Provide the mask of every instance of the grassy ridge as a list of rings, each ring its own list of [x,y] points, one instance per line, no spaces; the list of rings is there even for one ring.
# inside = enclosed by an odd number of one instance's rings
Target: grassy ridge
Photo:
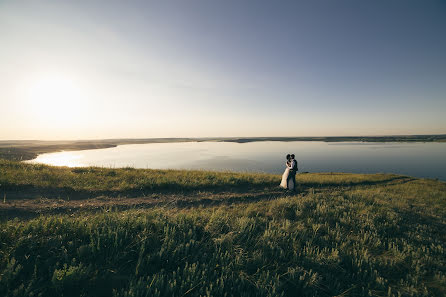
[[[168,170],[160,170],[125,168],[114,169],[95,167],[77,168],[57,167],[35,164],[29,164],[12,161],[0,160],[0,191],[20,191],[25,193],[29,190],[45,195],[59,195],[58,197],[78,192],[86,196],[107,194],[136,195],[153,192],[173,191],[208,190],[244,191],[248,189],[276,188],[280,180],[279,175],[256,173],[210,172],[206,171]],[[400,179],[402,176],[386,174],[367,174],[317,173],[315,174],[301,174],[297,176],[300,185],[304,187],[334,186],[378,184]]]
[[[277,176],[269,174],[252,174],[175,170],[157,170],[126,168],[114,169],[96,167],[78,168],[56,167],[0,160],[0,183],[5,190],[32,188],[41,191],[48,189],[61,189],[85,192],[104,192],[129,193],[140,190],[153,191],[177,191],[198,190],[216,188],[224,188],[228,189],[248,186],[253,187],[265,187],[277,184]]]
[[[135,210],[43,216],[29,220],[8,220],[0,223],[0,296],[446,296],[446,183],[391,175],[319,174],[303,174],[298,176],[302,193],[272,200],[208,207],[177,208],[169,207]],[[88,192],[103,191],[110,187],[123,195],[131,194],[138,186],[160,192],[174,185],[177,191],[186,193],[204,188],[219,192],[221,183],[236,195],[253,187],[266,192],[277,187],[279,176],[263,174],[216,173],[204,172],[87,168],[73,169],[0,161],[0,191],[25,191],[31,186],[45,197],[48,187]]]

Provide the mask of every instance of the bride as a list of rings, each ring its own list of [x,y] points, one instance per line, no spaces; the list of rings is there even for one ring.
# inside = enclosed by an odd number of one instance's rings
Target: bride
[[[282,180],[280,184],[280,187],[291,190],[295,189],[294,188],[294,184],[293,179],[288,179],[290,172],[290,171],[292,167],[291,158],[290,154],[287,154],[286,157],[287,161],[286,162],[286,168],[282,176]]]

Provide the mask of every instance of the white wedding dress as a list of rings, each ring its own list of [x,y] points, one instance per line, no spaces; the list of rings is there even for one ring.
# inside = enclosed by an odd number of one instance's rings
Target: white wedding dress
[[[294,188],[294,183],[292,179],[289,180],[288,179],[289,174],[290,172],[290,168],[288,164],[286,164],[286,168],[282,176],[282,180],[280,184],[280,187],[291,190],[295,189]],[[287,179],[288,180],[288,184],[287,181]]]

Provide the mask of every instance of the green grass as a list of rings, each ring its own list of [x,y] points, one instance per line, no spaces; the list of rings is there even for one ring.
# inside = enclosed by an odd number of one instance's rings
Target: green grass
[[[301,193],[297,195],[284,194],[282,198],[213,207],[161,207],[120,211],[110,209],[97,213],[87,211],[75,214],[41,216],[30,220],[17,218],[0,223],[0,296],[446,296],[446,184],[442,182],[391,175],[325,174],[299,174]],[[217,192],[225,190],[241,194],[253,187],[261,191],[276,189],[279,176],[263,174],[213,173],[201,171],[176,171],[92,168],[72,169],[0,161],[0,192],[32,188],[45,196],[49,188],[73,189],[89,192],[113,190],[125,195],[142,186],[155,192],[170,191],[193,194],[203,188]]]
[[[271,174],[197,171],[177,170],[157,170],[128,168],[114,169],[95,167],[77,168],[59,167],[31,164],[2,160],[0,158],[0,190],[9,191],[13,190],[24,191],[32,190],[44,194],[52,191],[60,196],[71,193],[79,192],[83,194],[103,194],[140,195],[142,191],[146,193],[153,192],[173,191],[210,190],[227,191],[277,187],[281,179],[276,175]],[[401,176],[385,174],[353,174],[331,173],[320,173],[318,174],[300,174],[297,178],[301,186],[309,187],[332,186],[338,186],[381,183],[402,178]]]
[[[238,188],[248,186],[261,187],[270,186],[277,183],[277,177],[269,174],[252,174],[197,171],[171,170],[150,170],[129,168],[117,169],[112,169],[96,167],[78,168],[56,167],[21,163],[17,162],[0,160],[0,183],[4,189],[8,190],[30,188],[43,190],[48,189],[57,189],[96,193],[104,192],[127,193],[138,190],[155,191],[182,191],[218,188],[219,189]]]

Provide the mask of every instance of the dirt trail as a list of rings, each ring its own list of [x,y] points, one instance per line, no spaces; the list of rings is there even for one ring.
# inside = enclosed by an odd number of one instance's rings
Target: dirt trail
[[[401,177],[378,182],[369,182],[346,185],[331,185],[333,184],[300,186],[298,193],[290,192],[277,187],[273,187],[269,188],[231,191],[207,191],[180,193],[155,193],[143,196],[110,196],[104,195],[96,197],[87,197],[83,199],[37,198],[34,191],[31,196],[27,191],[15,191],[12,193],[7,193],[5,201],[0,201],[0,220],[7,220],[15,218],[32,218],[40,215],[51,214],[73,214],[86,211],[91,212],[113,210],[140,209],[156,207],[178,207],[182,208],[195,207],[205,207],[243,203],[250,203],[265,200],[269,200],[298,195],[305,195],[308,193],[312,193],[337,190],[355,187],[373,187],[387,185],[406,183],[413,181],[413,178],[404,177]],[[46,194],[41,192],[39,193],[43,196]]]
[[[24,199],[16,199],[0,203],[0,216],[2,220],[12,219],[16,217],[25,218],[30,218],[44,214],[57,214],[64,213],[73,214],[80,211],[102,211],[110,209],[122,210],[140,208],[150,208],[158,206],[173,207],[184,207],[182,208],[202,206],[205,207],[226,204],[256,202],[262,200],[267,200],[290,196],[296,194],[291,192],[278,188],[266,191],[254,191],[242,193],[226,192],[215,193],[209,192],[200,192],[184,194],[155,194],[143,197],[110,197],[104,196],[81,200],[71,200],[40,198]]]

